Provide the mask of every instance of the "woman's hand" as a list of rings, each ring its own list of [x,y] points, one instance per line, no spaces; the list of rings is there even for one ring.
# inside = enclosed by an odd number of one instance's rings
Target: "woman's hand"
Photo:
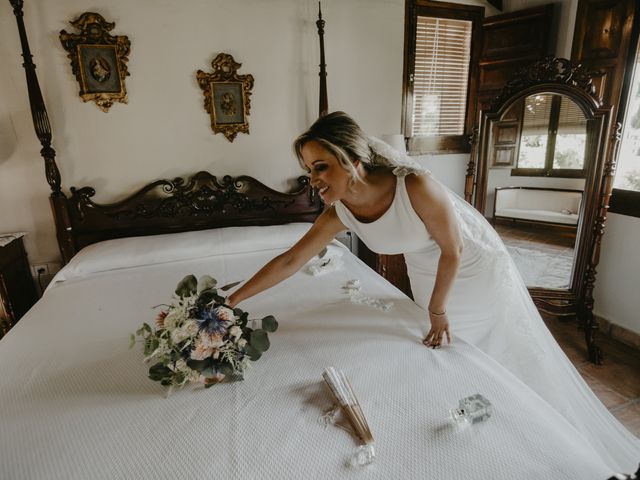
[[[442,344],[444,336],[446,335],[447,343],[451,344],[451,339],[449,329],[449,324],[446,310],[440,313],[429,310],[429,316],[431,324],[431,328],[422,343],[426,346],[434,348],[439,348]]]

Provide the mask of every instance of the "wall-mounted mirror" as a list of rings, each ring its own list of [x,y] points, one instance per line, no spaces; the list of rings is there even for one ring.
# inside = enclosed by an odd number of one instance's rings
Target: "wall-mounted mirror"
[[[580,66],[563,59],[549,57],[517,72],[487,110],[481,111],[479,133],[473,150],[467,175],[466,195],[494,226],[501,237],[525,281],[539,310],[556,315],[577,315],[585,325],[586,337],[590,359],[601,362],[601,353],[593,342],[593,333],[597,326],[592,314],[593,302],[592,292],[614,167],[604,163],[606,149],[615,147],[615,139],[610,143],[610,107],[603,108],[595,95],[590,75]]]

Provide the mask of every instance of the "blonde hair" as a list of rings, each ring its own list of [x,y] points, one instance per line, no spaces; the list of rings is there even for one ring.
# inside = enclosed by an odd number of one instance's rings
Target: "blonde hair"
[[[301,166],[306,169],[301,151],[305,144],[311,141],[317,142],[335,156],[341,166],[350,173],[354,179],[362,180],[355,166],[355,161],[360,161],[367,170],[377,168],[373,161],[374,155],[369,145],[369,138],[354,120],[344,112],[336,111],[321,117],[313,123],[309,129],[297,137],[293,145],[295,153]]]
[[[359,160],[368,172],[377,169],[387,169],[397,176],[405,176],[411,174],[423,175],[429,171],[402,152],[398,151],[380,139],[367,136],[355,121],[344,112],[338,111],[321,117],[305,132],[296,139],[293,146],[295,153],[302,168],[306,169],[302,156],[301,151],[305,144],[312,140],[317,142],[335,156],[341,166],[346,170],[351,173],[352,181],[363,181],[354,164]]]

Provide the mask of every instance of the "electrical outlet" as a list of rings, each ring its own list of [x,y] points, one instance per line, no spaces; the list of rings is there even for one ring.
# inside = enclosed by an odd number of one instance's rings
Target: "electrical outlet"
[[[49,271],[48,264],[44,263],[42,264],[32,265],[32,273],[34,277],[38,277],[38,275],[48,275]]]

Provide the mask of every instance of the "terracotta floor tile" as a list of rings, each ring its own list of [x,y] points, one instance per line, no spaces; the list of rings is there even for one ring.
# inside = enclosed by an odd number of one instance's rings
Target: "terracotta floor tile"
[[[578,329],[577,323],[573,320],[561,320],[556,318],[552,318],[544,321],[556,340],[560,345],[567,356],[576,367],[588,361],[588,355],[583,331]]]
[[[613,411],[613,414],[635,435],[640,438],[640,403],[634,403],[622,408]]]
[[[620,394],[610,388],[602,382],[595,378],[583,372],[582,376],[597,396],[608,409],[613,409],[618,408],[629,403],[631,399]]]
[[[598,397],[626,427],[636,435],[640,437],[640,350],[634,348],[611,339],[603,335],[598,335],[595,343],[602,348],[604,355],[604,365],[595,365],[587,360],[587,356],[583,330],[577,328],[576,320],[562,320],[544,315],[545,323],[565,353]]]

